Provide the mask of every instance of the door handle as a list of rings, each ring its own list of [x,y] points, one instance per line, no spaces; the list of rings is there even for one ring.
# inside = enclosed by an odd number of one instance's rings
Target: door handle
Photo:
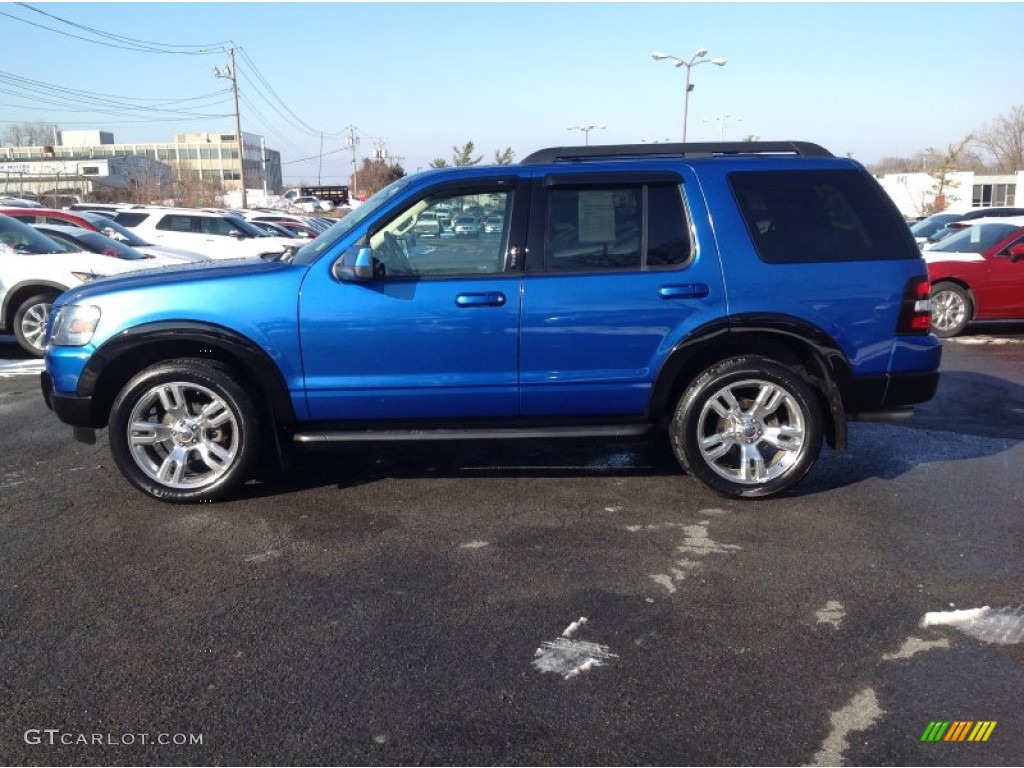
[[[486,292],[484,293],[466,293],[457,295],[455,301],[456,305],[463,308],[467,308],[485,306],[503,306],[506,302],[506,298],[504,294],[500,292]]]
[[[692,284],[684,284],[666,285],[659,288],[659,295],[663,298],[704,298],[708,296],[710,292],[709,285],[702,283],[694,283]]]

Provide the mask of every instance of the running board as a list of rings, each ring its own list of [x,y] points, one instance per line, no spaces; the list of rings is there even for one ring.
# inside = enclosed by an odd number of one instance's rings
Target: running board
[[[527,439],[585,438],[603,437],[608,438],[626,438],[647,436],[655,432],[655,426],[650,424],[633,425],[610,425],[583,427],[508,428],[376,430],[353,430],[298,433],[293,438],[295,442],[303,444],[337,442],[443,441],[464,440]]]

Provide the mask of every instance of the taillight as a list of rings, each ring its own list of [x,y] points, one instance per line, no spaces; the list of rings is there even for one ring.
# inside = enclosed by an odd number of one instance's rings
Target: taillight
[[[931,314],[930,283],[926,277],[914,277],[906,285],[901,304],[901,309],[897,326],[897,334],[904,335],[916,335],[929,333],[931,329]]]

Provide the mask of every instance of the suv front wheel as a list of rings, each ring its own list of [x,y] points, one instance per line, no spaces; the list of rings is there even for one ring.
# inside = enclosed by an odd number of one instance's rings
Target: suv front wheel
[[[756,356],[745,356],[724,360],[707,369],[692,382],[681,397],[670,426],[670,437],[675,454],[685,471],[713,490],[725,496],[740,498],[766,498],[784,493],[804,477],[818,458],[823,437],[822,410],[811,386],[796,372],[770,359]]]
[[[221,498],[228,495],[247,479],[258,458],[259,426],[257,412],[246,392],[233,380],[227,367],[215,361],[194,359],[180,359],[157,364],[139,373],[123,389],[113,404],[110,419],[110,444],[113,456],[120,470],[131,483],[148,495],[170,502],[184,503]]]

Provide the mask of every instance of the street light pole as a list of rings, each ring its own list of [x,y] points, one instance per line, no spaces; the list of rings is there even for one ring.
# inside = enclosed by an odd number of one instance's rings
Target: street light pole
[[[585,126],[568,126],[566,130],[579,130],[583,132],[585,136],[585,145],[589,147],[589,131],[596,129],[604,129],[607,127],[603,125],[587,125]]]
[[[666,59],[672,61],[675,67],[686,67],[686,89],[684,99],[684,110],[682,134],[682,141],[686,143],[688,116],[688,105],[690,92],[694,87],[691,83],[691,71],[693,67],[705,63],[711,63],[717,66],[723,66],[727,63],[727,59],[723,58],[707,59],[707,49],[702,47],[687,61],[675,56],[659,52],[652,52],[651,57],[655,60],[661,60]]]

